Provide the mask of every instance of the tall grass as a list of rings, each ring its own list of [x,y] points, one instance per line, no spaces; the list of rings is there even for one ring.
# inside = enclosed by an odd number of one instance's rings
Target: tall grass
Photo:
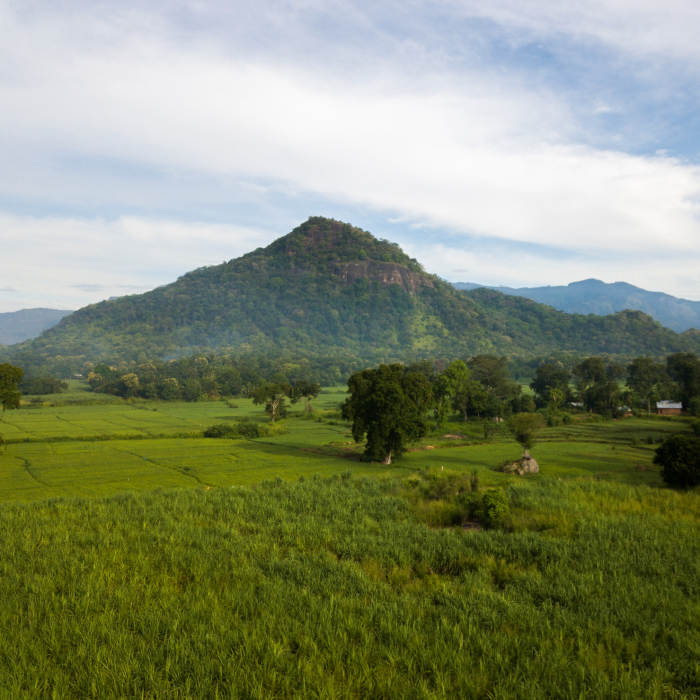
[[[394,481],[352,480],[348,472],[341,478],[290,484],[277,479],[255,488],[177,490],[90,500],[57,500],[0,508],[0,698],[625,698],[692,698],[700,692],[700,570],[700,495],[598,482],[520,481],[506,488],[512,512],[502,528],[478,532],[428,528],[419,522],[409,501],[397,495],[408,487]]]

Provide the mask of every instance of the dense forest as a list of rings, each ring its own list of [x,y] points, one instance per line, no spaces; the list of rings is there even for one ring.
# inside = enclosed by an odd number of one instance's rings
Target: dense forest
[[[678,335],[639,311],[626,311],[603,317],[567,314],[523,298],[507,296],[492,290],[459,291],[435,275],[426,274],[420,264],[403,253],[398,246],[348,224],[314,216],[286,236],[228,263],[194,270],[173,283],[144,294],[128,296],[82,308],[33,340],[3,349],[0,356],[32,371],[42,368],[64,377],[79,371],[85,361],[113,365],[125,361],[146,362],[156,358],[167,360],[213,350],[222,355],[282,354],[310,358],[322,356],[353,357],[366,364],[398,359],[410,361],[430,356],[455,358],[489,353],[524,358],[555,353],[661,357],[674,352],[700,351],[700,334],[691,331]]]

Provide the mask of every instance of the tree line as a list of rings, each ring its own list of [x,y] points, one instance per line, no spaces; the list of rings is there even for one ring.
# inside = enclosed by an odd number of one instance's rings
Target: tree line
[[[674,400],[682,403],[684,409],[692,415],[700,416],[700,358],[693,353],[676,353],[668,356],[664,363],[645,357],[635,358],[626,365],[607,363],[600,357],[587,358],[569,370],[558,363],[544,363],[536,369],[535,376],[530,385],[536,395],[538,407],[548,406],[555,408],[575,404],[586,410],[602,414],[611,414],[622,407],[646,409],[650,413],[653,404],[661,400]]]

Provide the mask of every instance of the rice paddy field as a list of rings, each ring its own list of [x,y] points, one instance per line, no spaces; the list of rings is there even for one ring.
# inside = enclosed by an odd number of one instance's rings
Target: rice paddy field
[[[310,419],[297,405],[271,436],[248,441],[202,438],[205,427],[242,418],[266,423],[264,412],[244,399],[189,404],[102,402],[76,385],[70,392],[2,415],[0,460],[0,698],[493,698],[699,698],[700,690],[700,493],[666,489],[652,460],[659,439],[690,429],[683,419],[629,418],[612,422],[584,420],[544,429],[533,451],[542,473],[522,478],[497,471],[503,461],[519,457],[520,449],[503,431],[486,439],[482,424],[453,422],[436,431],[390,467],[358,461],[361,452],[337,412],[343,389],[324,390]],[[505,510],[491,522],[472,504],[501,493]]]

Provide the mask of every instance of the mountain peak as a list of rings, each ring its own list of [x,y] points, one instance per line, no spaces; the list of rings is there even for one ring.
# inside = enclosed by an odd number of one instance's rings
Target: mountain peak
[[[406,255],[396,243],[374,237],[371,233],[347,223],[320,216],[312,216],[305,222],[286,235],[273,242],[263,252],[266,256],[292,258],[295,266],[308,268],[320,265],[326,266],[332,263],[354,263],[368,260],[380,263],[391,263],[404,266],[413,272],[423,273],[423,267],[415,260]]]

